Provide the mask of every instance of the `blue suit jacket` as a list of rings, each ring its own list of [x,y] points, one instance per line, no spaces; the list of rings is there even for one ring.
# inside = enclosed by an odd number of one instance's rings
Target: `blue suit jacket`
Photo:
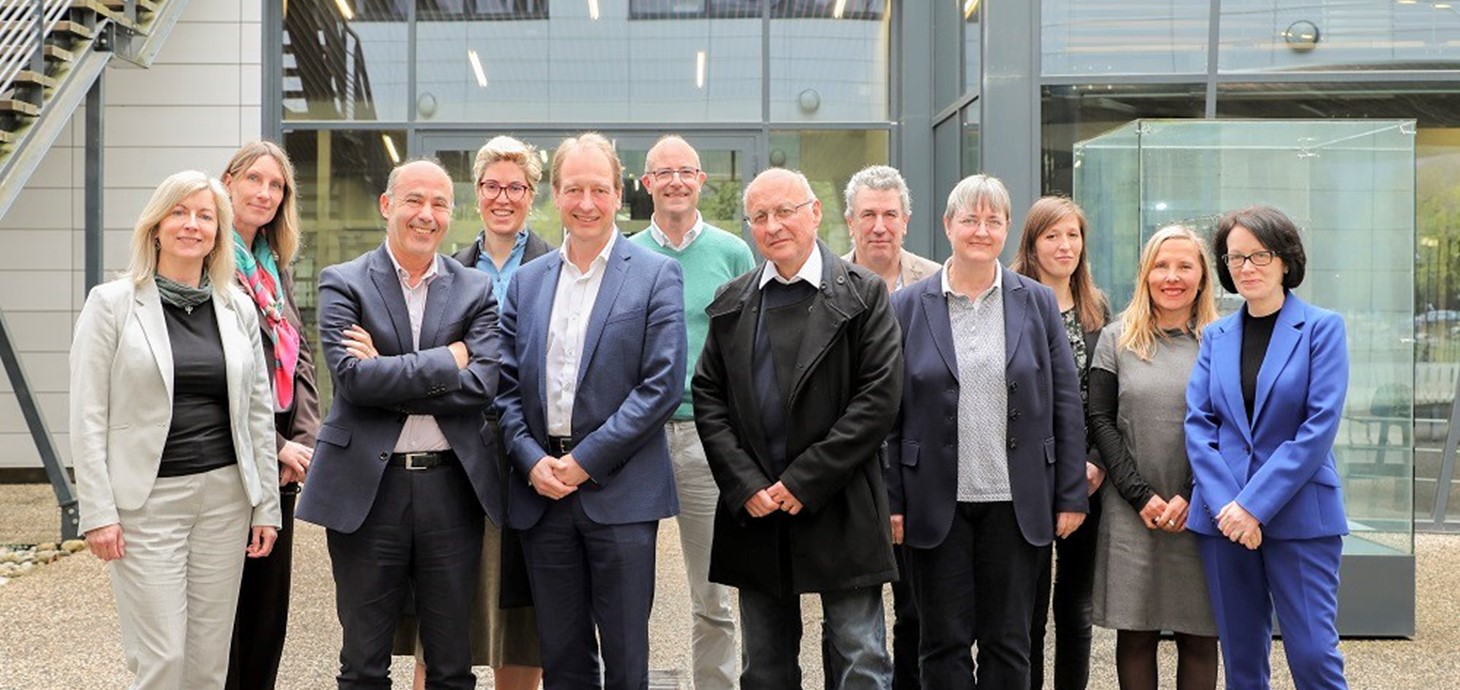
[[[1084,413],[1079,391],[1079,380],[1058,306],[1051,289],[1002,267],[1008,420],[1006,446],[1012,498],[1021,533],[1028,543],[1041,547],[1052,542],[1055,512],[1087,512]],[[905,368],[901,411],[888,441],[890,465],[887,475],[892,514],[904,514],[905,543],[919,549],[940,545],[950,530],[956,506],[958,454],[958,367],[946,299],[941,290],[942,270],[892,295],[894,311],[902,328]]]
[[[418,351],[412,345],[410,318],[393,263],[383,246],[347,263],[326,268],[320,273],[318,317],[321,350],[335,387],[329,414],[319,429],[313,463],[296,511],[299,519],[342,532],[353,532],[362,524],[374,502],[385,466],[409,414],[432,414],[459,459],[486,514],[499,524],[502,512],[500,495],[496,490],[494,445],[483,442],[484,411],[497,390],[499,345],[495,302],[485,273],[464,267],[449,257],[440,256],[440,274],[429,286]],[[356,323],[370,333],[379,357],[363,361],[347,354],[341,343],[343,329]],[[447,346],[454,341],[464,341],[472,359],[466,369],[458,369]]]
[[[1348,362],[1344,322],[1338,314],[1309,305],[1289,292],[1279,313],[1257,382],[1253,422],[1248,421],[1241,388],[1242,310],[1207,326],[1187,390],[1186,445],[1195,480],[1188,528],[1201,534],[1220,535],[1214,516],[1233,499],[1261,523],[1265,537],[1294,540],[1347,534],[1340,481],[1332,449],[1343,410],[1348,381]]]
[[[679,263],[619,237],[614,243],[590,318],[579,366],[571,433],[577,443],[571,454],[591,478],[576,491],[587,516],[599,524],[622,524],[656,520],[674,515],[680,510],[663,426],[680,402],[686,366],[686,333],[683,311],[683,282]],[[520,268],[510,283],[502,312],[502,389],[496,403],[510,464],[508,480],[508,524],[515,529],[528,529],[537,523],[549,502],[527,484],[531,469],[547,454],[546,367],[549,327],[563,258],[560,252],[552,252]]]

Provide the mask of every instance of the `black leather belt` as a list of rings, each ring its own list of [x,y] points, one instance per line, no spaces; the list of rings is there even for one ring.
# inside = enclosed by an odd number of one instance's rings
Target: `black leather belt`
[[[554,457],[561,457],[571,453],[577,442],[570,437],[554,436],[549,436],[547,449],[548,454]]]
[[[402,467],[409,470],[422,470],[435,468],[455,462],[457,458],[456,454],[451,450],[438,451],[403,453],[392,453],[388,462],[388,466]]]

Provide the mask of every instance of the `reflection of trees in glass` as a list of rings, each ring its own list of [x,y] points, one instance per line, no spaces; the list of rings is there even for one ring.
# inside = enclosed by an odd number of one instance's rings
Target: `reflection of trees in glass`
[[[1453,182],[1460,177],[1460,152],[1447,148],[1435,155],[1427,155],[1421,150],[1416,171],[1416,196],[1417,258],[1415,292],[1417,358],[1423,361],[1460,361],[1460,301],[1460,189]]]

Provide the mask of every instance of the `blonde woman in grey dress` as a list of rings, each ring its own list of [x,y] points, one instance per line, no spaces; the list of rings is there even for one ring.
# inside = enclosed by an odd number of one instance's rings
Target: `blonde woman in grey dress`
[[[1157,648],[1162,630],[1174,631],[1178,652],[1177,689],[1210,690],[1215,687],[1218,660],[1216,630],[1195,538],[1185,530],[1192,478],[1184,444],[1185,388],[1197,354],[1201,329],[1216,318],[1209,254],[1202,240],[1188,228],[1173,226],[1159,230],[1144,246],[1133,300],[1120,319],[1107,327],[1095,350],[1089,380],[1089,424],[1109,475],[1100,497],[1103,513],[1098,536],[1093,608],[1095,625],[1117,630],[1117,673],[1121,690],[1153,690],[1158,687]]]

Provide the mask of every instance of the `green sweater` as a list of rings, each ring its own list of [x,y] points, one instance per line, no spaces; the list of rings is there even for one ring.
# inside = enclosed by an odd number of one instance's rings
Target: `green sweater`
[[[673,420],[692,420],[694,416],[691,389],[691,380],[708,333],[709,319],[705,311],[721,285],[755,268],[754,258],[747,244],[738,236],[704,223],[700,234],[682,251],[677,251],[656,241],[651,230],[647,229],[632,236],[629,240],[680,262],[684,278],[685,318],[687,331],[688,358],[682,401],[673,416]]]

